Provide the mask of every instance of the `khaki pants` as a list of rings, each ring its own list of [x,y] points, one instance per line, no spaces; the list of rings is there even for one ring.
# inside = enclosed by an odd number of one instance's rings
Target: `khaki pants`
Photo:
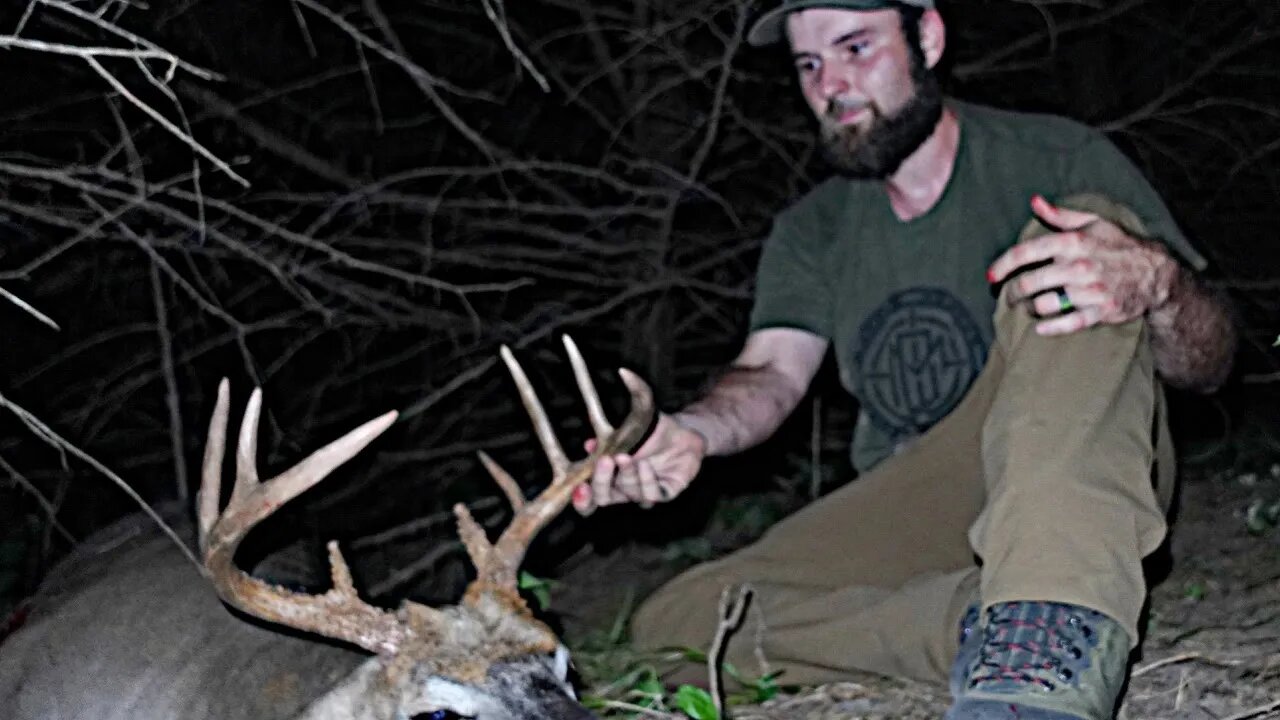
[[[722,588],[749,581],[757,592],[744,624],[729,642],[726,659],[747,673],[785,669],[784,682],[812,684],[840,679],[857,670],[944,681],[957,650],[959,622],[968,605],[1031,599],[1071,603],[1099,610],[1119,622],[1135,644],[1146,590],[1141,561],[1163,541],[1173,490],[1173,457],[1162,390],[1156,376],[1144,321],[1047,338],[1034,334],[1034,319],[1023,307],[1008,308],[1002,297],[995,315],[995,338],[987,366],[957,408],[902,453],[886,460],[861,478],[780,522],[755,544],[679,576],[648,599],[633,618],[633,637],[639,647],[708,646],[715,631]],[[1066,205],[1102,213],[1138,235],[1143,228],[1129,211],[1094,196],[1063,201]],[[1023,232],[1024,239],[1046,231],[1035,220]]]

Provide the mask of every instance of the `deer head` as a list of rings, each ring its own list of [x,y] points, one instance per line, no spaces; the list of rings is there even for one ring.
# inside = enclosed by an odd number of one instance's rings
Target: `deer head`
[[[630,450],[641,440],[654,414],[651,390],[640,378],[624,369],[619,373],[631,396],[631,411],[618,429],[609,424],[583,360],[568,336],[563,339],[598,442],[592,454],[570,463],[526,375],[505,346],[500,353],[512,375],[553,472],[551,484],[536,497],[527,501],[515,480],[483,452],[482,463],[511,502],[514,518],[494,542],[461,504],[454,507],[460,537],[478,573],[459,604],[440,609],[405,600],[395,612],[376,607],[359,599],[348,567],[335,542],[327,544],[333,588],[321,595],[293,592],[250,576],[233,563],[241,539],[258,523],[360,451],[394,422],[397,414],[390,412],[349,432],[272,479],[260,482],[256,469],[257,428],[262,394],[256,389],[246,405],[236,451],[236,479],[227,507],[219,513],[221,478],[229,410],[229,387],[225,379],[220,385],[205,452],[198,508],[200,546],[206,573],[223,601],[257,618],[360,646],[375,656],[313,705],[304,718],[320,719],[443,720],[462,717],[478,720],[525,720],[594,717],[577,703],[566,680],[567,654],[552,631],[534,617],[516,590],[518,569],[533,537],[568,505],[574,488],[589,478],[600,457]]]

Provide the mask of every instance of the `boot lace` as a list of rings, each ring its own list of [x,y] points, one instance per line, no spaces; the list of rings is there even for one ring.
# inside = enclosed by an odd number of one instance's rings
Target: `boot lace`
[[[1056,603],[1034,602],[1003,603],[988,609],[982,644],[975,667],[969,675],[968,688],[1001,689],[1032,685],[1050,693],[1060,685],[1077,685],[1080,673],[1090,665],[1090,650],[1098,644],[1098,634],[1093,624],[1101,614],[1080,607]]]

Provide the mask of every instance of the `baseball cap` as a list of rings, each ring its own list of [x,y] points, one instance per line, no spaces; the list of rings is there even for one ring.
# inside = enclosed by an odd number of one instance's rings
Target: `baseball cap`
[[[778,6],[760,16],[751,27],[747,35],[748,43],[754,46],[769,45],[783,40],[785,36],[785,23],[787,15],[795,11],[813,8],[830,8],[854,10],[875,10],[905,5],[928,9],[935,6],[934,0],[783,0]]]

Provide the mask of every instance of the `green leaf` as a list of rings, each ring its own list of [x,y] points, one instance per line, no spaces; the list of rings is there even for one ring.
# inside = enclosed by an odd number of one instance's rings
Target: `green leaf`
[[[732,663],[724,662],[721,667],[725,674],[740,684],[750,692],[736,694],[734,698],[743,698],[746,702],[755,703],[763,702],[773,698],[779,693],[781,688],[776,680],[784,671],[778,670],[757,679],[750,679],[743,675]]]
[[[677,690],[675,698],[676,706],[685,714],[694,720],[720,720],[720,715],[716,708],[713,700],[707,691],[691,685],[681,685]]]
[[[640,693],[651,696],[659,697],[666,692],[665,688],[661,682],[653,678],[649,678],[636,683],[633,687],[633,690]]]
[[[706,652],[697,648],[689,646],[677,648],[686,661],[698,663],[705,663],[707,659]]]
[[[756,703],[761,703],[774,698],[780,691],[780,687],[776,679],[781,675],[783,671],[779,670],[762,677],[753,684],[756,693],[755,700]]]
[[[1191,600],[1198,601],[1203,600],[1207,593],[1207,587],[1202,583],[1196,582],[1188,585],[1184,592],[1184,596]]]
[[[552,581],[540,578],[522,570],[518,577],[518,589],[528,591],[534,598],[539,610],[545,611],[550,607],[551,599],[550,592],[554,584]]]

